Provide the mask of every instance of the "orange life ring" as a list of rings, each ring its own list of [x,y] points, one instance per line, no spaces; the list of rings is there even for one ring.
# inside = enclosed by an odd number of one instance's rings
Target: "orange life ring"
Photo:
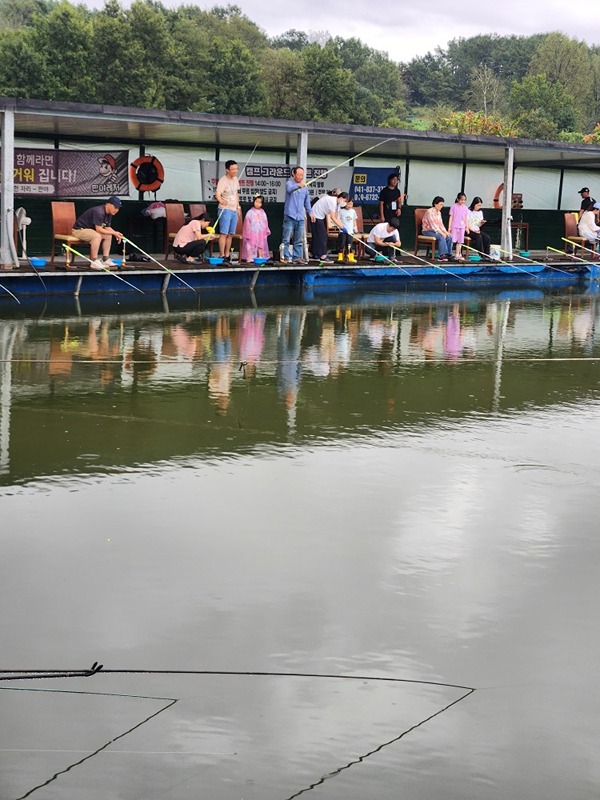
[[[154,156],[145,155],[138,158],[131,163],[129,170],[129,176],[132,183],[137,190],[141,192],[151,191],[156,192],[161,186],[164,180],[164,168],[160,161]]]
[[[496,189],[495,194],[493,201],[493,207],[498,209],[502,207],[502,201],[501,197],[504,191],[504,183],[500,183]]]

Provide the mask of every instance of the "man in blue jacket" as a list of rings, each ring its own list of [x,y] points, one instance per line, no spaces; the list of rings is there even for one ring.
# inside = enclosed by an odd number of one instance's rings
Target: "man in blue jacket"
[[[291,241],[293,242],[293,263],[300,265],[308,263],[304,260],[304,241],[306,221],[306,214],[311,214],[311,209],[308,189],[304,181],[304,169],[300,166],[295,166],[291,172],[291,177],[286,183],[286,194],[283,223],[282,240],[284,251]]]

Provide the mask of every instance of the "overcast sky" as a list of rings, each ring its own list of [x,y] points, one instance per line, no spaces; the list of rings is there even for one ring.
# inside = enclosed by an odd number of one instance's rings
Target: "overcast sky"
[[[526,35],[557,30],[591,44],[600,44],[600,14],[594,4],[568,2],[568,0],[501,0],[497,4],[483,0],[478,4],[472,1],[460,4],[450,2],[428,3],[423,0],[387,0],[381,3],[335,0],[300,2],[279,0],[233,0],[249,18],[260,26],[272,37],[293,28],[306,31],[326,31],[346,38],[357,37],[370,46],[387,52],[394,60],[407,61],[416,56],[423,55],[437,46],[445,47],[451,39],[462,37],[467,38],[481,33],[505,35]],[[227,1],[186,0],[186,4],[208,9],[216,5],[228,5]],[[165,6],[172,7],[184,4],[178,0],[161,0]],[[102,8],[103,0],[86,0],[88,5]]]

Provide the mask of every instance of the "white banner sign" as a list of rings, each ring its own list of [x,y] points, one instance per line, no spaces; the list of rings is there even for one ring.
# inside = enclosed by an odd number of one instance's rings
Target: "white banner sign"
[[[291,176],[290,167],[286,165],[249,164],[240,180],[240,202],[251,203],[254,196],[258,194],[263,195],[265,203],[285,203],[285,183]],[[319,196],[336,187],[349,192],[353,171],[353,167],[340,167],[322,179],[318,177],[332,168],[327,166],[307,167],[305,181],[316,179],[308,188],[311,198]],[[200,159],[201,182],[204,202],[214,200],[218,178],[225,174],[224,162],[209,161]],[[240,163],[240,172],[244,167]]]

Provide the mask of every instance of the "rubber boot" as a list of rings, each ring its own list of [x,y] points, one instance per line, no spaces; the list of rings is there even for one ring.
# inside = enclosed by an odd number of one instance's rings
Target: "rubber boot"
[[[351,264],[357,263],[356,262],[356,260],[355,255],[351,250],[348,254],[347,258],[347,262]]]
[[[344,261],[344,256],[343,252],[339,251],[337,260],[340,264],[341,263]]]

